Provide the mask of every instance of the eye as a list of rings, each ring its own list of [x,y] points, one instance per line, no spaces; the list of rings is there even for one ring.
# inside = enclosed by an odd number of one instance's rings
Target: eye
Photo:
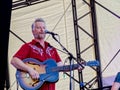
[[[36,29],[40,29],[40,27],[36,27]]]

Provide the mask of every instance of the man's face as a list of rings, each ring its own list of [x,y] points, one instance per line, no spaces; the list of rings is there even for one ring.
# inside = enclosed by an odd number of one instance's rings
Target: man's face
[[[43,22],[36,22],[34,25],[34,30],[32,31],[35,38],[38,39],[44,39],[45,37],[45,28],[46,30],[45,23]]]

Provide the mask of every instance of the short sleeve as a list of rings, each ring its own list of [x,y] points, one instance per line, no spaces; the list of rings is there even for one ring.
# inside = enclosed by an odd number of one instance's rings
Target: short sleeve
[[[29,55],[30,48],[29,44],[25,44],[21,46],[21,47],[16,53],[13,57],[16,57],[22,60],[30,56]]]

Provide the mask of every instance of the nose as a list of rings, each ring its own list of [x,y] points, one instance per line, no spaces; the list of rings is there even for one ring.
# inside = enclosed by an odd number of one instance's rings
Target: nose
[[[44,28],[39,27],[36,29],[40,32],[43,32],[44,30]]]
[[[43,28],[42,27],[41,32],[45,32],[45,29]]]

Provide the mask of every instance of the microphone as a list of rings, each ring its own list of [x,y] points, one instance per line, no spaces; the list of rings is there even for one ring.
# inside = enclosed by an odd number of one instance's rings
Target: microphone
[[[48,34],[55,35],[59,35],[53,32],[51,32],[47,30],[45,30],[45,33]]]

